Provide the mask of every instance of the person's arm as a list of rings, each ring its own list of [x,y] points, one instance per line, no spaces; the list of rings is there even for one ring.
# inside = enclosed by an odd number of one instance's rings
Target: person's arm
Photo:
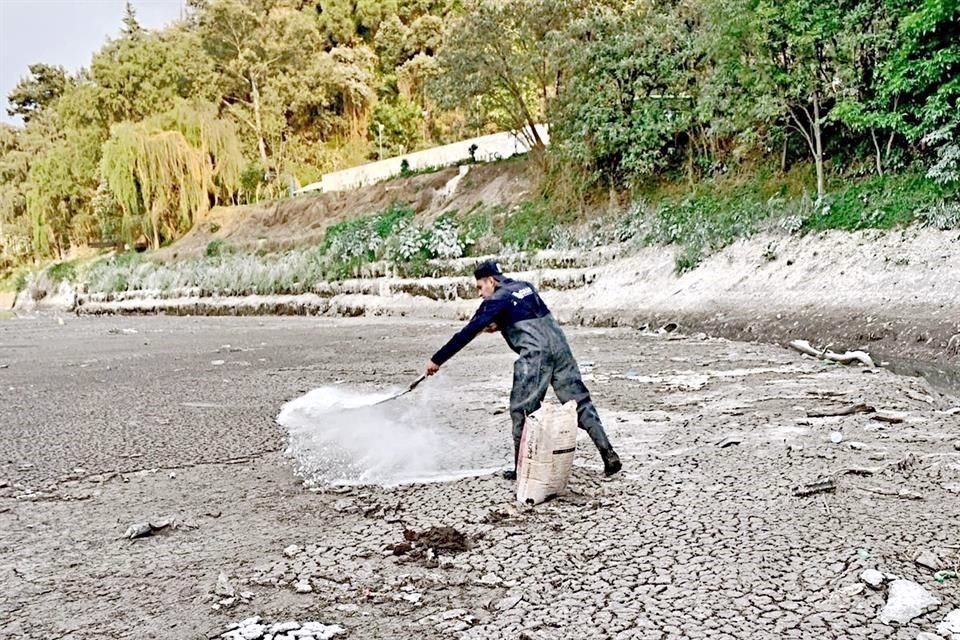
[[[508,297],[486,299],[480,306],[468,324],[451,338],[431,359],[427,369],[427,375],[433,375],[446,362],[473,340],[479,333],[487,329],[497,318],[510,302]]]

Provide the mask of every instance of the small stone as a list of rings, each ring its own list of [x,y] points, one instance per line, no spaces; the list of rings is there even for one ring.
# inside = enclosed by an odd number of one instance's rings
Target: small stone
[[[830,439],[832,443],[837,444],[841,443],[843,440],[843,433],[836,431],[830,433]]]
[[[843,595],[848,597],[857,595],[863,592],[865,586],[861,583],[856,584],[847,585],[839,589],[839,592]]]
[[[867,569],[861,573],[860,580],[869,586],[874,589],[880,589],[885,581],[884,574],[876,569]]]
[[[292,558],[302,552],[302,548],[296,545],[290,545],[283,550],[283,554],[289,558]]]
[[[240,621],[236,626],[238,629],[258,624],[261,622],[261,617],[257,616],[254,616]],[[221,575],[225,575],[222,572]]]
[[[901,625],[905,625],[915,618],[926,613],[928,609],[939,605],[940,601],[920,585],[908,580],[899,579],[892,582],[889,589],[887,601],[880,614],[880,621],[884,624],[896,623]]]
[[[242,591],[239,595],[242,599],[246,600],[250,600],[255,596],[254,592],[246,591]]]
[[[958,440],[953,442],[953,448],[958,451],[960,451],[960,440]]]
[[[240,629],[242,637],[246,640],[258,640],[263,637],[265,629],[264,625],[260,624],[252,624],[254,625],[244,626]]]
[[[404,594],[400,597],[406,601],[414,604],[418,603],[421,599],[422,595],[418,593],[407,593],[409,594]]]
[[[865,450],[868,446],[864,443],[856,441],[848,441],[848,445],[851,449],[858,450]]]
[[[287,632],[299,629],[301,625],[295,621],[289,621],[282,623],[276,623],[271,626],[268,633],[275,634],[285,633]]]
[[[960,640],[960,609],[956,609],[948,614],[941,623],[937,626],[937,632],[945,636],[950,640]]]
[[[310,593],[314,590],[309,582],[310,581],[302,580],[294,583],[294,588],[296,592],[302,594]]]
[[[220,572],[217,581],[214,591],[215,594],[220,596],[229,598],[235,596],[235,590],[232,585],[231,585],[227,576],[224,572]],[[259,622],[259,618],[256,618],[257,621],[249,624],[255,624]],[[241,622],[240,626],[244,626]]]
[[[931,633],[927,632],[921,632],[917,634],[916,640],[945,640],[941,636]]]
[[[918,555],[914,560],[917,565],[935,572],[940,570],[940,560],[937,555],[927,550],[925,550]]]
[[[338,625],[327,625],[317,622],[308,622],[303,624],[303,630],[311,632],[316,640],[328,640],[338,635],[341,635],[347,631]]]
[[[488,573],[480,578],[479,582],[486,585],[495,586],[501,583],[502,579],[492,573]]]
[[[211,365],[218,366],[225,364],[225,361],[223,360],[213,360],[212,362],[211,360]]]

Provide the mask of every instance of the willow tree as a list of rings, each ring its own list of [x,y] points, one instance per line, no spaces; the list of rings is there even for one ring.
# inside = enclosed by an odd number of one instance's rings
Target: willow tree
[[[104,145],[101,172],[103,179],[122,211],[121,232],[128,242],[139,232],[150,237],[154,248],[159,248],[161,240],[179,237],[207,212],[211,203],[234,198],[239,191],[240,173],[243,161],[237,136],[232,126],[214,116],[214,110],[207,105],[197,107],[180,103],[169,112],[140,123],[123,122],[112,127],[110,138]]]

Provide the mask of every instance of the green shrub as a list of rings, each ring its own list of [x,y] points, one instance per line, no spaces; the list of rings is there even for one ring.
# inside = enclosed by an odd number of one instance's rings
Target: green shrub
[[[204,253],[208,257],[216,257],[222,255],[225,243],[224,239],[216,238],[209,242]]]
[[[71,282],[75,281],[77,276],[75,263],[70,261],[65,261],[51,265],[47,270],[47,274],[51,281],[55,282]]]

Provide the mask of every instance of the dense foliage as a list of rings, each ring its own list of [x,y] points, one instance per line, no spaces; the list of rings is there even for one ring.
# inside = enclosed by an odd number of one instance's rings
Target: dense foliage
[[[810,165],[808,226],[860,226],[863,216],[846,217],[850,179],[906,178],[886,184],[923,193],[928,214],[956,195],[960,167],[960,2],[953,0],[190,0],[187,18],[158,31],[144,30],[128,7],[121,32],[94,55],[89,67],[75,74],[42,63],[32,64],[10,96],[10,113],[22,118],[23,127],[0,126],[0,270],[32,258],[62,257],[69,248],[93,242],[144,240],[155,247],[176,239],[215,204],[240,204],[285,194],[291,183],[315,181],[323,172],[496,129],[526,127],[553,192],[582,202],[608,192],[640,194],[652,183],[682,179],[694,195],[714,180],[774,165],[786,176],[793,165]],[[411,225],[401,243],[384,251],[456,255],[460,248],[426,244]],[[737,208],[732,205],[698,212],[706,227]],[[884,225],[905,216],[893,205],[874,216]],[[528,126],[538,121],[550,123],[550,146]]]

